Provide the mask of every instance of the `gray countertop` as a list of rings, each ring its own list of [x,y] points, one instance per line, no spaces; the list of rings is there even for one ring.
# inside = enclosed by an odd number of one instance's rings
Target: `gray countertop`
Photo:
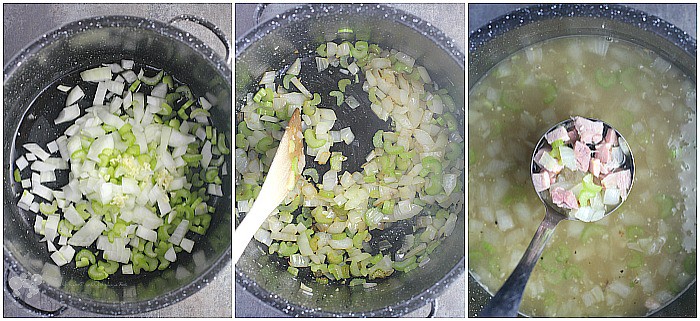
[[[659,17],[674,25],[687,33],[697,40],[697,17],[696,4],[624,4],[630,7]],[[469,21],[469,31],[470,33],[492,20],[519,8],[527,6],[526,4],[470,4],[468,8]],[[481,309],[471,298],[469,308],[469,317],[475,316]],[[469,276],[469,293],[472,294],[472,291],[479,292],[484,290],[473,289],[472,286],[478,287],[473,279]],[[696,292],[696,286],[694,285],[687,291]],[[668,308],[674,309],[676,308],[671,306],[677,303],[673,303]]]
[[[465,27],[465,4],[392,4],[391,5],[424,19],[432,24],[454,40],[464,54],[465,51],[466,36]],[[465,278],[463,273],[437,300],[437,305],[435,313],[435,317],[465,317]],[[236,284],[235,299],[236,317],[281,317],[285,316],[282,312],[275,310],[251,295]],[[240,38],[254,26],[255,22],[254,15],[256,4],[236,4],[235,30],[236,38]],[[425,306],[409,314],[405,317],[420,317],[427,316],[430,310],[430,306]]]
[[[4,4],[4,24],[3,51],[4,64],[22,49],[44,34],[67,23],[89,17],[104,15],[132,15],[167,22],[178,14],[193,14],[206,19],[218,26],[232,42],[232,4],[66,4]],[[231,265],[227,265],[209,285],[176,304],[151,312],[134,315],[136,317],[232,317],[232,274]],[[192,34],[211,46],[220,56],[224,57],[224,46],[208,31],[201,26],[179,21],[176,26]],[[3,303],[5,317],[19,317],[36,316],[17,304],[5,291]],[[69,308],[61,316],[74,317],[99,317],[100,315]],[[41,298],[39,303],[50,306],[57,307],[49,298]]]

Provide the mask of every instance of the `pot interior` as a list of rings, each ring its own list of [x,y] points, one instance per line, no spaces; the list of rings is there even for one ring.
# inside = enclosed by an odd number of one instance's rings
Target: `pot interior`
[[[98,313],[120,314],[141,312],[156,309],[179,301],[207,283],[229,261],[231,246],[231,202],[232,188],[230,180],[224,180],[223,198],[217,198],[211,205],[217,208],[206,236],[197,239],[192,254],[183,253],[178,255],[178,260],[166,270],[125,277],[118,274],[99,282],[88,279],[85,269],[75,270],[70,267],[72,263],[61,268],[60,275],[51,277],[47,263],[52,264],[46,245],[33,230],[34,213],[21,210],[15,205],[22,187],[13,182],[14,160],[26,152],[22,146],[26,142],[34,142],[44,146],[62,134],[69,124],[54,125],[53,121],[63,107],[65,96],[60,96],[55,88],[63,79],[78,79],[77,72],[107,63],[119,62],[123,59],[133,59],[137,64],[161,68],[190,87],[195,95],[212,97],[217,101],[211,112],[215,127],[231,138],[231,73],[224,64],[215,62],[218,58],[207,48],[196,48],[205,45],[183,32],[164,24],[131,17],[102,17],[75,22],[42,38],[25,50],[5,67],[4,102],[4,155],[5,159],[4,206],[4,239],[6,264],[16,272],[42,275],[45,281],[40,287],[46,294],[62,302]],[[64,182],[52,187],[57,188],[68,182],[64,173]],[[231,173],[231,161],[229,155],[227,171]]]
[[[378,5],[374,6],[332,5],[302,7],[284,14],[255,28],[241,40],[237,41],[236,74],[236,109],[241,110],[247,93],[256,91],[258,81],[265,71],[285,69],[299,56],[303,62],[301,81],[313,92],[327,93],[335,87],[339,79],[317,73],[313,59],[317,45],[337,38],[338,29],[351,28],[359,39],[365,39],[384,48],[395,48],[416,58],[417,63],[425,66],[434,79],[451,94],[458,109],[457,117],[463,129],[464,101],[464,63],[462,54],[438,31],[419,19],[393,9]],[[277,259],[265,254],[265,246],[253,240],[236,266],[237,281],[258,298],[287,313],[295,315],[363,315],[368,316],[401,315],[425,304],[426,300],[437,295],[449,281],[464,270],[464,213],[460,213],[455,230],[431,256],[431,260],[424,268],[413,270],[408,274],[398,273],[385,280],[379,281],[376,287],[367,289],[342,285],[321,285],[312,280],[303,280],[304,284],[313,289],[313,296],[300,291],[300,280],[293,277]],[[343,162],[344,170],[357,171],[371,148],[371,137],[377,129],[389,127],[368,109],[344,110],[349,108],[333,108],[339,116],[335,128],[350,126],[360,142],[359,146],[339,147],[344,155],[348,155],[347,167]],[[400,223],[382,235],[398,245],[405,233]],[[367,96],[361,88],[349,88],[360,101],[369,104]],[[236,123],[242,121],[242,114],[237,114]],[[373,232],[373,241],[380,238]],[[307,156],[307,166],[313,164]]]
[[[652,51],[671,63],[695,83],[697,75],[696,64],[696,44],[694,39],[676,28],[655,17],[620,6],[568,6],[535,6],[512,12],[484,26],[470,35],[469,44],[469,87],[471,91],[475,86],[493,67],[516,52],[531,45],[555,38],[573,36],[603,36],[630,42]],[[662,307],[655,312],[662,316],[694,315],[696,295],[695,282],[691,282],[689,286],[678,293],[675,301],[666,308]],[[472,277],[470,269],[469,284],[469,316],[476,316],[492,296]]]

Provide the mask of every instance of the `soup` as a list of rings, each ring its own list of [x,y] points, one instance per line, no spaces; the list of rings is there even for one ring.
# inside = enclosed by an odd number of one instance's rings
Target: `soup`
[[[696,278],[696,83],[670,63],[653,52],[620,40],[595,36],[574,36],[554,39],[527,47],[502,61],[472,88],[469,97],[468,213],[469,271],[491,294],[496,292],[518,263],[544,214],[544,209],[533,187],[530,175],[530,160],[536,143],[545,130],[560,121],[578,115],[602,120],[614,127],[627,139],[635,159],[635,181],[624,204],[612,214],[596,222],[565,221],[560,224],[543,253],[527,285],[520,311],[529,316],[607,316],[612,315],[643,316],[663,307],[686,289]]]

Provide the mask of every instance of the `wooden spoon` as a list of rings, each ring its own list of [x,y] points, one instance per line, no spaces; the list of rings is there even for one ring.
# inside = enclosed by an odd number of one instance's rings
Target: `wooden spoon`
[[[261,189],[258,196],[250,210],[234,232],[233,237],[233,259],[234,265],[243,253],[251,239],[270,214],[284,199],[294,187],[305,165],[305,160],[303,152],[303,137],[301,131],[300,109],[296,109],[291,117]],[[296,162],[296,170],[293,170],[293,162]]]

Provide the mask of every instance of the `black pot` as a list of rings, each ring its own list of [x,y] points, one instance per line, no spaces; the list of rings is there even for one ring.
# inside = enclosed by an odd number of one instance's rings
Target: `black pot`
[[[71,23],[42,37],[13,58],[4,68],[4,133],[3,150],[4,160],[4,264],[14,274],[41,275],[45,263],[52,263],[44,243],[39,243],[40,237],[33,232],[34,214],[21,211],[16,204],[21,189],[12,179],[15,159],[24,151],[20,144],[29,141],[43,145],[59,136],[62,131],[52,121],[63,107],[62,102],[54,105],[36,105],[35,101],[46,88],[54,89],[57,80],[67,74],[110,62],[132,59],[139,63],[162,68],[189,86],[196,95],[212,94],[219,101],[212,109],[213,122],[217,129],[231,138],[231,72],[226,62],[200,41],[187,33],[168,24],[142,18],[123,16],[106,16],[87,19]],[[39,286],[40,291],[58,302],[95,313],[112,314],[130,314],[149,311],[176,303],[197,291],[215,277],[218,271],[230,263],[231,243],[231,203],[232,187],[229,180],[224,180],[224,197],[215,202],[216,210],[207,235],[196,242],[192,255],[184,255],[166,271],[140,274],[130,278],[111,277],[99,282],[90,280],[84,270],[78,271],[66,267],[62,268],[59,278],[51,278],[44,274],[44,281]],[[193,16],[181,16],[173,20],[189,20],[208,26],[228,46],[228,42],[220,31],[212,25]],[[229,158],[227,171],[231,173],[231,162]]]
[[[318,45],[328,39],[334,39],[339,28],[349,28],[369,36],[369,42],[377,43],[384,47],[395,48],[412,56],[431,73],[441,87],[449,90],[459,110],[458,120],[464,117],[464,56],[444,34],[421,19],[396,9],[382,5],[344,5],[307,5],[286,12],[261,24],[236,42],[236,110],[240,109],[246,95],[257,85],[257,81],[265,71],[282,69],[292,62],[299,54],[310,57]],[[464,211],[461,212],[453,234],[444,241],[426,266],[406,274],[394,275],[370,289],[335,285],[320,285],[315,282],[305,282],[313,291],[312,297],[300,291],[300,280],[293,277],[270,256],[262,254],[262,246],[253,241],[236,265],[236,281],[246,290],[264,302],[290,315],[297,316],[397,316],[410,312],[436,297],[458,276],[464,271]],[[358,135],[371,135],[381,126],[374,115],[354,111],[350,112],[338,112],[338,124],[342,127],[350,125],[360,141],[371,141]],[[325,79],[313,70],[307,70],[301,78],[316,90],[328,90],[337,84],[337,79]],[[369,151],[366,145],[342,151],[346,155],[355,155],[356,161],[348,160],[348,168],[359,167],[362,156]]]
[[[503,15],[469,33],[469,90],[494,66],[508,56],[521,49],[533,44],[557,37],[576,35],[602,35],[625,40],[651,50],[673,64],[695,81],[697,77],[696,54],[696,39],[669,23],[655,16],[622,5],[566,5],[537,5],[518,9]],[[696,316],[696,282],[692,282],[671,304],[656,311],[652,316]],[[469,299],[469,316],[477,316],[483,307],[492,297],[472,276],[470,271],[468,287]]]

